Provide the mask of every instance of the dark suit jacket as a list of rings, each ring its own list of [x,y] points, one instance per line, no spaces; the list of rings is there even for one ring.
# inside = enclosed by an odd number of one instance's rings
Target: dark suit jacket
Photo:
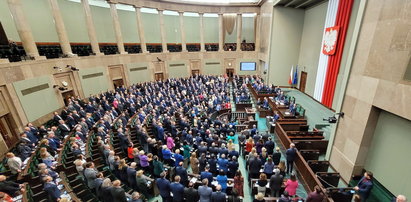
[[[294,161],[296,156],[297,150],[294,148],[290,148],[288,149],[287,149],[286,153],[286,157],[287,161]]]
[[[102,194],[102,198],[104,202],[113,202],[113,197],[111,191],[112,187],[103,187],[101,188]]]
[[[217,191],[219,192],[213,192],[211,198],[211,202],[224,202],[228,201],[226,199],[226,194],[223,192]]]
[[[259,173],[261,168],[262,163],[260,159],[256,158],[252,160],[249,164],[249,172],[255,174],[255,173]]]
[[[366,179],[364,176],[359,182],[357,186],[359,187],[358,193],[364,200],[368,198],[371,192],[372,187],[373,189],[373,184],[372,180],[366,180]]]
[[[58,198],[60,198],[61,193],[56,184],[52,183],[45,183],[44,185],[44,189],[48,194],[51,200],[53,201],[57,201]]]
[[[199,199],[199,194],[197,190],[192,187],[190,188],[185,188],[184,191],[184,196],[186,201],[189,202],[197,202]]]
[[[169,197],[170,195],[170,182],[166,179],[162,178],[158,178],[156,182],[158,188],[160,192],[160,195],[163,197]]]
[[[209,183],[210,183],[213,181],[213,177],[212,173],[204,171],[202,173],[201,171],[200,179],[202,180],[206,178],[208,179]]]
[[[0,192],[4,192],[11,196],[14,196],[15,192],[19,191],[20,189],[19,184],[11,181],[2,181],[4,182],[0,182]]]
[[[176,170],[176,175],[179,175],[181,177],[181,181],[182,183],[186,183],[188,181],[188,177],[187,170],[181,166],[177,166],[175,170]]]
[[[170,188],[172,193],[173,193],[173,201],[184,201],[184,187],[183,185],[179,183],[174,182],[170,184]]]
[[[110,191],[113,198],[113,202],[127,202],[127,200],[124,189],[120,187],[121,188],[113,187],[112,187]]]

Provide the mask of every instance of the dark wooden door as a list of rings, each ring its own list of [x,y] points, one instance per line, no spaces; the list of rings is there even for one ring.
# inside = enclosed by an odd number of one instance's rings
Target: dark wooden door
[[[226,69],[226,73],[228,77],[232,78],[234,74],[234,69],[232,68],[228,68],[230,69]]]
[[[115,88],[120,87],[124,85],[124,83],[123,79],[115,79],[117,80],[113,80],[114,89],[117,89]]]
[[[155,79],[156,81],[160,81],[164,80],[164,78],[163,73],[155,73]]]
[[[66,106],[68,105],[68,101],[70,98],[75,96],[75,94],[73,90],[68,90],[70,91],[63,92],[62,95],[64,102]]]
[[[10,118],[11,118],[9,113],[7,115],[0,117],[0,133],[2,136],[7,146],[8,147],[10,148],[18,140],[16,136],[13,133],[12,126]]]
[[[192,70],[192,76],[196,76],[200,74],[200,71],[198,70]]]
[[[300,83],[299,89],[301,92],[305,92],[306,84],[307,76],[307,72],[303,71],[301,72]]]

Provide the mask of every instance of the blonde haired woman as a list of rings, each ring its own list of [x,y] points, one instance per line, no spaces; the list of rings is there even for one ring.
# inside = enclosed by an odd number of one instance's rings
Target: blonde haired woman
[[[197,157],[196,158],[196,153],[194,152],[191,153],[190,161],[190,165],[193,173],[195,174],[199,174],[199,161]]]

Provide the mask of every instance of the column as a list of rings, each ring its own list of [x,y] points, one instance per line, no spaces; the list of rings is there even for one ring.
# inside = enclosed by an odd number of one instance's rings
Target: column
[[[219,13],[221,14],[218,14],[219,18],[219,51],[224,51],[224,33],[225,35],[223,24],[223,14]]]
[[[102,55],[104,54],[100,52],[99,46],[95,29],[93,22],[91,11],[88,0],[81,0],[86,18],[86,24],[91,45],[93,53],[96,55]]]
[[[67,34],[63,19],[62,18],[61,14],[57,0],[49,0],[49,4],[51,9],[56,29],[60,43],[61,49],[62,49],[62,53],[68,57],[76,57],[76,55],[72,53],[72,51],[69,40]]]
[[[140,7],[136,7],[135,5],[136,18],[138,30],[140,42],[141,49],[143,53],[147,53],[147,49],[145,40],[144,31],[143,22],[142,20]]]
[[[237,27],[236,25],[237,29],[237,38],[236,51],[241,51],[241,45],[242,29],[242,14],[237,14],[237,23],[236,21]]]
[[[204,13],[199,13],[200,19],[200,50],[201,52],[205,52],[206,51],[205,47],[204,32]]]
[[[182,52],[187,52],[186,43],[186,37],[184,27],[183,11],[179,11],[180,28],[181,36],[182,48]]]
[[[160,26],[161,37],[162,45],[163,52],[168,52],[167,47],[166,37],[164,21],[163,12],[163,10],[158,10],[159,14]]]
[[[24,48],[27,55],[36,60],[43,59],[47,59],[43,56],[40,56],[36,45],[29,25],[26,18],[22,8],[22,5],[20,0],[7,0],[8,5],[18,33],[21,40]]]
[[[261,16],[258,14],[256,14],[256,24],[255,28],[256,26],[255,35],[255,51],[259,51],[260,47],[260,32],[261,20]]]
[[[116,40],[118,48],[118,52],[121,54],[127,54],[127,52],[125,52],[125,50],[122,36],[121,29],[120,25],[117,11],[116,6],[116,4],[114,3],[109,2],[111,15],[113,20],[113,24],[115,33]]]

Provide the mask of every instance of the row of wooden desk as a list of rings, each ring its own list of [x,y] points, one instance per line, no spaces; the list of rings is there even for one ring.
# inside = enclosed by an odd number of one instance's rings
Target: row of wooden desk
[[[307,120],[303,117],[295,116],[289,113],[288,106],[275,102],[274,95],[258,94],[255,89],[253,89],[251,85],[248,85],[250,91],[256,100],[267,97],[271,110],[259,111],[261,116],[261,112],[266,113],[263,115],[278,112],[280,118],[275,122],[266,121],[269,126],[272,126],[270,131],[276,133],[282,145],[287,149],[291,143],[295,143],[298,150],[296,158],[294,162],[299,172],[300,179],[309,191],[313,191],[315,186],[319,186],[327,197],[327,201],[334,201],[327,193],[326,187],[324,185],[318,177],[320,175],[324,177],[321,180],[328,179],[332,181],[330,184],[334,185],[338,185],[339,175],[338,173],[327,173],[327,170],[323,173],[314,173],[310,166],[314,166],[319,165],[312,162],[308,165],[307,160],[313,161],[318,160],[319,155],[325,154],[328,144],[328,140],[324,140],[324,137],[322,131],[308,131],[309,128],[307,124]],[[322,167],[321,171],[325,171]]]

